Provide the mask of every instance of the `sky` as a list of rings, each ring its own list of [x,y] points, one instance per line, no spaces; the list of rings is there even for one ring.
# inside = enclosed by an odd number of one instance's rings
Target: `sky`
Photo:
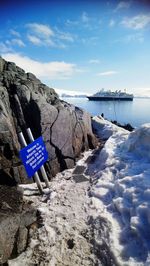
[[[37,0],[0,0],[0,54],[4,59],[14,62],[28,72],[32,72],[44,83],[51,87],[56,88],[58,92],[93,94],[102,88],[114,90],[125,90],[134,93],[135,95],[150,96],[150,1],[139,1],[135,0],[125,1],[75,0],[77,1],[61,0],[45,0],[41,1]]]

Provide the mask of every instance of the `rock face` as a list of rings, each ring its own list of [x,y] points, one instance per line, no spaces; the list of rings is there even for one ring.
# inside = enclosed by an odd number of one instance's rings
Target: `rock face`
[[[4,186],[0,185],[0,199],[1,197],[0,206],[0,266],[4,263],[10,258],[14,258],[19,254],[26,249],[29,231],[33,223],[36,223],[37,217],[37,213],[36,208],[32,207],[31,202],[23,200],[23,191],[19,188],[15,186],[12,187],[8,186]]]
[[[60,100],[58,96],[54,90],[41,83],[32,73],[26,73],[20,68],[13,63],[7,62],[0,57],[0,184],[13,185],[17,183],[23,183],[27,182],[25,170],[20,161],[18,154],[19,154],[20,146],[18,139],[18,132],[22,131],[26,137],[26,128],[30,127],[35,138],[36,138],[42,135],[49,155],[49,160],[46,164],[46,168],[50,178],[60,171],[73,166],[76,159],[82,151],[95,147],[96,141],[91,128],[91,118],[89,114],[84,111],[65,102]]]

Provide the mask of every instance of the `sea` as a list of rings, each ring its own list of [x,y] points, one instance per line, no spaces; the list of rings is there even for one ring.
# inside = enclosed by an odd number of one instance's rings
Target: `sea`
[[[145,123],[150,123],[150,98],[139,98],[134,97],[133,101],[90,101],[86,98],[72,97],[62,97],[64,98],[60,98],[65,101],[83,109],[87,111],[93,116],[101,115],[103,112],[105,118],[111,121],[111,120],[115,120],[120,123],[123,124],[127,124],[129,123],[135,128]]]

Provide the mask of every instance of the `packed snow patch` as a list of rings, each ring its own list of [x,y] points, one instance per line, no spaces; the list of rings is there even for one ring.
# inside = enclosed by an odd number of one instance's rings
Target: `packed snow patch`
[[[105,136],[110,136],[95,163],[95,172],[92,177],[94,181],[91,194],[92,196],[92,208],[96,210],[93,215],[106,220],[108,228],[106,228],[109,232],[109,237],[106,238],[102,231],[99,237],[106,242],[115,258],[116,262],[121,265],[150,265],[150,124],[146,124],[135,130],[134,132],[130,133],[125,130],[110,124],[110,122],[100,118],[93,118],[96,123],[96,129],[100,137]]]
[[[93,117],[92,121],[93,127],[96,132],[101,139],[105,139],[105,140],[109,138],[110,136],[116,132],[117,134],[118,132],[118,131],[122,132],[126,131],[122,128],[119,129],[121,130],[118,130],[118,126],[114,124],[109,121],[104,119],[101,115]]]

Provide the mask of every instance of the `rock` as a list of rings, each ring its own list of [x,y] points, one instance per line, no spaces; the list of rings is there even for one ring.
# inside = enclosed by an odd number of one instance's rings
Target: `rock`
[[[0,73],[3,72],[5,64],[5,60],[1,57],[0,58]]]
[[[56,152],[59,154],[59,158],[60,160],[66,157],[74,159],[74,156],[72,144],[72,138],[73,130],[71,118],[71,114],[69,110],[62,108],[64,109],[59,110],[58,114],[57,119],[52,128],[51,129],[51,144],[54,148],[55,147]]]
[[[30,203],[23,200],[23,191],[21,188],[14,186],[13,187],[7,186],[2,186],[1,184],[0,189],[1,200],[0,205],[0,265],[7,262],[8,258],[13,258],[25,250],[27,244],[28,234],[31,226],[37,219],[36,214],[36,210]]]
[[[33,81],[36,80],[36,76],[35,75],[31,73],[27,73],[27,77],[28,79]]]
[[[32,205],[27,202],[23,202],[23,209],[21,214],[21,218],[20,225],[22,229],[24,227],[29,228],[31,224],[32,224],[36,221],[37,211],[38,210],[34,209]]]
[[[27,245],[28,235],[28,229],[25,227],[20,227],[18,231],[17,247],[17,253],[19,254],[24,251]]]
[[[17,183],[24,183],[29,182],[26,175],[25,171],[22,170],[22,164],[19,158],[19,152],[21,148],[18,139],[18,132],[22,130],[27,140],[26,128],[30,127],[35,139],[42,135],[50,158],[46,164],[46,169],[48,172],[50,178],[60,171],[72,167],[82,151],[95,147],[97,143],[95,138],[92,132],[90,115],[86,112],[72,105],[60,100],[58,96],[54,90],[41,83],[32,73],[27,73],[13,63],[5,61],[0,56],[0,71],[1,75],[0,80],[0,157],[0,172],[1,176],[0,180],[0,184],[14,185]]]
[[[17,233],[18,227],[19,229],[20,218],[17,214],[13,214],[11,215],[7,215],[9,216],[4,215],[0,217],[0,262],[1,264],[6,262],[11,255],[12,254],[15,242],[15,238]]]
[[[7,260],[11,255],[13,251],[17,233],[20,223],[20,215],[22,208],[23,199],[23,195],[21,191],[16,187],[11,188],[7,186],[0,186],[1,203],[0,204],[0,263],[3,263],[7,261]]]
[[[7,213],[9,211],[13,212],[12,211],[16,213],[20,213],[22,211],[23,197],[23,191],[17,187],[13,186],[15,187],[4,186],[0,185],[0,193],[1,197],[0,208],[0,212],[2,212],[4,211],[2,207],[4,203],[6,205],[4,206],[9,206]]]
[[[74,174],[83,174],[84,171],[86,167],[83,165],[77,165],[74,170],[73,173]]]
[[[73,180],[77,183],[86,182],[90,181],[88,180],[90,179],[86,178],[84,174],[78,174],[80,175],[75,175],[73,176]]]

